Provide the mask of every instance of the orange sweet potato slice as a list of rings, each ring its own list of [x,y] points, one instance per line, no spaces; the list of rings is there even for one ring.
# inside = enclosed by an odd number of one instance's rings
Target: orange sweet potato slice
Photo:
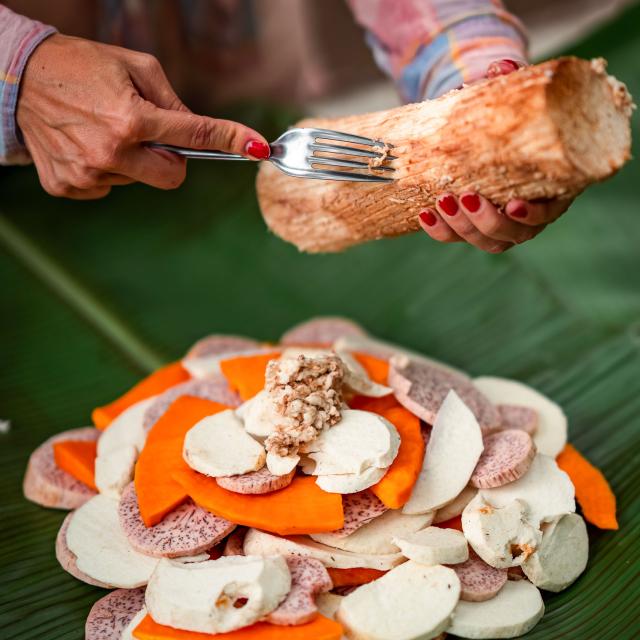
[[[160,368],[139,382],[123,395],[106,405],[94,409],[92,413],[92,419],[96,427],[101,430],[106,429],[114,418],[134,404],[158,394],[175,385],[190,379],[190,375],[178,361]]]
[[[345,586],[357,586],[369,583],[383,576],[387,572],[381,570],[366,568],[354,568],[346,569],[326,568],[333,583],[334,588]]]
[[[450,519],[433,525],[440,528],[449,529],[455,529],[459,531],[463,531],[461,515],[457,515]]]
[[[353,355],[357,360],[365,369],[369,377],[375,382],[379,384],[386,385],[389,371],[389,365],[388,361],[363,353],[354,353]]]
[[[601,529],[617,530],[619,527],[616,516],[616,497],[602,472],[592,464],[569,443],[557,457],[558,466],[568,474],[575,487],[576,498],[582,510],[584,517],[587,521]]]
[[[175,628],[158,624],[148,614],[133,631],[133,636],[139,640],[340,640],[344,631],[340,624],[319,614],[310,622],[295,626],[286,626],[274,625],[264,622],[259,622],[247,627],[226,633],[212,634],[180,630]]]
[[[195,503],[217,515],[238,524],[256,528],[281,535],[288,535],[327,532],[339,529],[344,525],[344,518],[341,495],[325,492],[316,485],[314,477],[296,477],[288,487],[271,493],[250,495],[231,492],[219,486],[216,480],[188,468],[173,473],[173,477]]]
[[[156,423],[148,434],[147,440],[136,464],[134,480],[142,519],[147,527],[153,526],[162,520],[166,514],[173,510],[187,498],[187,492],[172,478],[173,472],[190,469],[183,459],[182,452],[185,435],[189,429],[202,419],[228,408],[218,403],[190,396],[182,396],[176,400]]]
[[[95,460],[97,453],[97,441],[64,440],[53,443],[54,459],[57,466],[93,490],[97,490],[95,483]]]
[[[249,400],[262,390],[265,384],[265,374],[267,365],[269,361],[280,356],[280,352],[271,352],[273,353],[260,354],[245,356],[240,356],[220,362],[220,368],[228,383],[231,388],[238,393],[243,401]]]

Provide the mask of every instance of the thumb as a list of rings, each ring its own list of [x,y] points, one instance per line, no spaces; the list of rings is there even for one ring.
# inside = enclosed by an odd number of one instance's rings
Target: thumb
[[[258,160],[267,159],[270,154],[269,146],[265,138],[255,130],[233,121],[212,118],[182,111],[169,110],[158,108],[148,103],[148,110],[144,118],[144,140],[197,149],[215,150],[239,154]]]

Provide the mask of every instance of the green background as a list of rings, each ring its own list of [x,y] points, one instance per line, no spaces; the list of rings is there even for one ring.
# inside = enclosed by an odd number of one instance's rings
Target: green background
[[[141,186],[117,189],[106,201],[83,203],[52,199],[41,191],[32,168],[0,171],[0,396],[0,418],[11,419],[11,432],[0,437],[0,637],[7,640],[81,638],[87,610],[103,591],[77,582],[58,567],[54,555],[54,538],[64,513],[42,509],[23,500],[20,485],[28,454],[50,434],[88,423],[91,408],[111,399],[159,363],[179,356],[195,339],[209,332],[234,332],[274,341],[289,325],[317,314],[341,314],[358,320],[375,334],[418,349],[477,374],[499,374],[530,382],[562,404],[569,416],[571,441],[605,471],[619,499],[620,532],[591,531],[592,551],[588,570],[571,589],[547,599],[547,615],[528,638],[631,638],[640,636],[639,578],[640,520],[640,271],[639,162],[633,160],[613,180],[590,189],[575,202],[571,211],[534,241],[500,256],[488,256],[466,246],[438,245],[423,234],[361,246],[339,255],[306,256],[268,233],[260,217],[253,188],[254,165],[192,163],[186,185],[174,192],[160,192]],[[640,9],[638,5],[570,51],[584,57],[605,56],[611,72],[626,82],[637,99],[640,93]],[[293,121],[293,114],[248,106],[238,115],[272,136]],[[639,120],[636,112],[633,136],[638,137]]]

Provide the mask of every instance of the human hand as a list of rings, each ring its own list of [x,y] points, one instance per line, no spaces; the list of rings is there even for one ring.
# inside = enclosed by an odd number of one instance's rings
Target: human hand
[[[546,225],[554,221],[568,209],[572,201],[559,199],[542,202],[528,202],[518,199],[514,199],[508,202],[504,209],[499,208],[475,192],[462,193],[459,197],[446,191],[437,198],[435,208],[429,208],[419,214],[421,228],[433,239],[443,243],[466,242],[489,253],[501,253],[536,236],[543,231]],[[523,65],[515,61],[506,59],[492,62],[487,69],[486,77],[489,78],[514,72]]]
[[[36,167],[43,188],[52,195],[81,199],[99,198],[108,194],[112,186],[140,182],[162,189],[176,188],[185,180],[186,164],[184,159],[170,152],[149,147],[144,143],[152,141],[198,149],[213,149],[241,154],[254,159],[263,159],[269,156],[269,147],[263,136],[242,124],[193,114],[177,97],[157,60],[151,55],[62,35],[54,35],[41,43],[32,54],[22,77],[17,113],[17,122]]]

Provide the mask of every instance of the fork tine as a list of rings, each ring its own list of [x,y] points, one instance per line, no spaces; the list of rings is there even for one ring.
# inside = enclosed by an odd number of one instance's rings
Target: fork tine
[[[386,146],[392,149],[394,145],[386,144],[382,141],[337,131],[322,129],[310,129],[309,131],[312,136],[319,138],[366,145],[371,146]]]
[[[310,148],[319,151],[339,153],[346,155],[375,158],[382,158],[384,154],[377,152],[336,145],[313,143],[308,146]],[[387,155],[384,160],[393,160],[397,159],[395,156]]]
[[[370,167],[368,163],[346,160],[315,156],[309,156],[305,159],[311,164],[316,164],[332,166],[350,167],[371,170],[396,171],[393,167],[384,166],[376,167]]]

